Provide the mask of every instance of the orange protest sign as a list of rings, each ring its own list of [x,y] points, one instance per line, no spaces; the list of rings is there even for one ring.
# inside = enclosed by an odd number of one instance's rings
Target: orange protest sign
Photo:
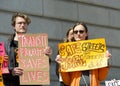
[[[44,50],[48,45],[48,38],[47,34],[27,34],[23,35],[20,35],[19,38],[18,56],[19,57],[18,62],[19,62],[19,66],[24,69],[24,73],[20,78],[20,84],[23,85],[48,85],[50,84],[49,73],[49,58],[44,54]]]
[[[2,70],[2,65],[4,56],[0,56],[0,86],[4,86],[3,83]]]
[[[58,45],[59,51],[59,53],[61,57],[62,62],[60,63],[61,71],[64,72],[76,71],[87,70],[99,68],[108,66],[107,65],[107,58],[104,56],[106,56],[105,52],[106,54],[106,43],[104,38],[101,38],[99,39],[86,40],[82,41],[71,42],[65,43],[61,43]]]

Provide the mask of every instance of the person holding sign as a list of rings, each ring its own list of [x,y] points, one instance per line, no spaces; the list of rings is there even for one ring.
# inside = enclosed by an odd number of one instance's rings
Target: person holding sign
[[[60,72],[64,83],[65,84],[69,86],[100,86],[100,81],[104,80],[107,76],[109,69],[109,65],[106,67],[94,69],[84,71],[80,71],[64,72]],[[86,40],[88,40],[88,31],[87,27],[84,23],[80,22],[78,23],[76,23],[73,28],[73,34],[75,41]],[[111,56],[111,55],[107,50],[106,52],[106,56],[107,60],[109,60]],[[61,63],[62,60],[59,54],[56,58],[58,63]]]
[[[9,74],[5,74],[3,77],[4,85],[7,86],[20,86],[20,82],[19,77],[20,76],[23,74],[24,69],[19,67],[18,60],[19,60],[18,57],[18,35],[22,34],[26,34],[27,32],[27,28],[28,26],[31,22],[30,18],[25,14],[21,13],[15,13],[12,17],[12,24],[14,32],[14,33],[8,41],[5,47],[6,47],[6,51],[8,55],[9,59],[9,69],[10,73]],[[44,50],[44,54],[48,55],[49,57],[52,53],[52,49],[51,48],[47,48]]]

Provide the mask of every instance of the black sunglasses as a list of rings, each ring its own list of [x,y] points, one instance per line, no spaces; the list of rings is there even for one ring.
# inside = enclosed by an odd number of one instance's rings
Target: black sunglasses
[[[76,35],[79,31],[80,34],[82,34],[86,31],[82,30],[75,30],[74,32]]]

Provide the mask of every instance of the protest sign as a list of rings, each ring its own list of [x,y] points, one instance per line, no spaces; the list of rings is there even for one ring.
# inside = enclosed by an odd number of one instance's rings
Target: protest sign
[[[19,35],[18,54],[19,60],[18,58],[19,62],[19,66],[24,69],[24,73],[20,78],[20,84],[23,85],[48,85],[50,84],[49,73],[49,58],[44,54],[44,50],[48,45],[48,38],[47,34],[26,34],[24,35]]]
[[[105,82],[105,86],[120,86],[120,80],[112,79],[114,80],[106,81]]]
[[[81,41],[71,42],[65,43],[61,43],[58,45],[59,51],[60,57],[61,55],[61,60],[60,67],[62,72],[66,72],[75,71],[87,70],[99,68],[106,67],[108,63],[107,64],[106,51],[106,43],[104,38],[100,38],[98,39],[87,40]]]
[[[0,56],[4,56],[5,54],[4,43],[2,42],[0,42]]]
[[[9,73],[8,66],[8,61],[3,61],[2,66],[2,73],[4,74]],[[0,56],[3,56],[4,58],[5,54],[4,43],[2,42],[0,42]]]
[[[2,67],[3,59],[5,57],[1,56],[0,57],[0,86],[4,86],[3,83],[2,71]]]
[[[3,42],[0,42],[0,86],[3,86],[3,82],[2,73],[2,66],[5,53],[4,44]]]
[[[8,61],[3,61],[2,64],[2,73],[5,74],[9,73],[8,66]],[[4,43],[2,42],[0,42],[0,57],[1,55],[4,59],[5,56],[5,54]]]
[[[8,66],[8,61],[3,61],[2,66],[2,73],[4,74],[8,74],[9,73]]]

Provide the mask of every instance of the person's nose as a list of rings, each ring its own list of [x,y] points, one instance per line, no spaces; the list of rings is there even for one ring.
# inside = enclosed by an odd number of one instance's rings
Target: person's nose
[[[23,23],[22,22],[21,27],[25,27],[25,25],[27,24]]]
[[[80,35],[80,34],[79,30],[77,34]]]
[[[21,26],[25,26],[24,22],[23,24],[22,22]]]

